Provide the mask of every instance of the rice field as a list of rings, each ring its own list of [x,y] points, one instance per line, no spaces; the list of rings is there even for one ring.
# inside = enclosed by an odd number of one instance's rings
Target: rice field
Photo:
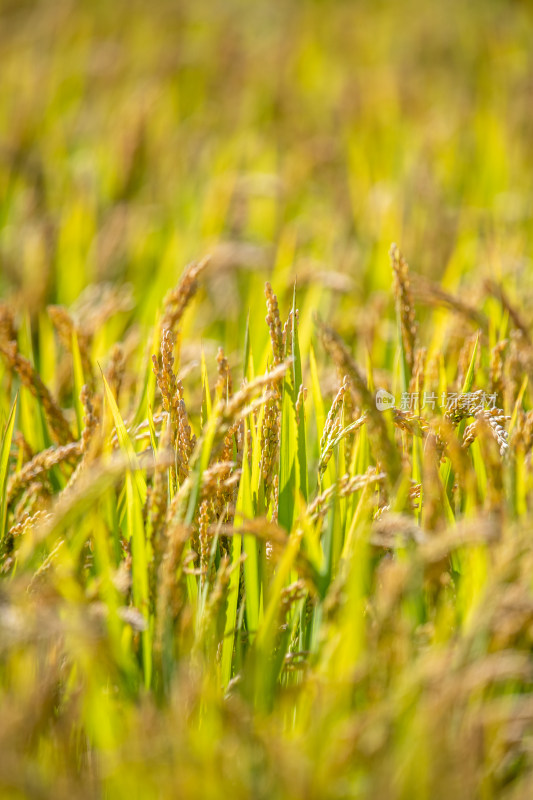
[[[526,800],[533,793],[533,227],[533,115],[533,8],[524,0],[433,3],[335,0],[102,2],[2,0],[0,7],[0,798],[311,800]]]

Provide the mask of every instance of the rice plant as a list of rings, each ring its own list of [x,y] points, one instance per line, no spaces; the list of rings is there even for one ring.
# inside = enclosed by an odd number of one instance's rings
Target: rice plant
[[[1,89],[0,226],[0,797],[171,798],[527,798],[533,789],[533,542],[532,537],[533,357],[529,207],[530,129],[525,100],[531,66],[531,11],[526,3],[452,4],[446,14],[414,0],[388,10],[376,3],[180,4],[159,0],[153,9],[117,2],[2,7],[5,80]]]

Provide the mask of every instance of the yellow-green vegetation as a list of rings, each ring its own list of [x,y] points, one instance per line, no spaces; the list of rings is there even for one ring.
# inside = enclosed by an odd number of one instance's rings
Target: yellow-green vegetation
[[[532,138],[533,12],[526,0],[306,2],[159,0],[151,2],[3,2],[0,13],[0,798],[390,799],[530,798],[533,791],[533,403]]]

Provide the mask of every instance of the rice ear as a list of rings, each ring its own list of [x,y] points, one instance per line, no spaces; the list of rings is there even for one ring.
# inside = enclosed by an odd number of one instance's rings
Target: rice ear
[[[394,278],[394,283],[397,305],[397,311],[400,322],[402,339],[410,376],[413,374],[415,362],[415,354],[418,326],[416,320],[414,302],[410,284],[409,266],[396,244],[392,244],[390,250],[390,257]]]

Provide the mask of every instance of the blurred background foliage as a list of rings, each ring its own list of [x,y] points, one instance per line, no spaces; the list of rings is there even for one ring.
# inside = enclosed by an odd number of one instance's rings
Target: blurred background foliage
[[[386,253],[391,241],[399,241],[416,272],[440,279],[451,265],[474,293],[481,272],[510,274],[528,292],[531,210],[533,54],[531,5],[517,0],[429,3],[412,0],[400,2],[187,2],[3,2],[1,22],[0,153],[1,293],[36,313],[47,303],[71,304],[91,281],[131,282],[140,320],[151,321],[156,305],[189,260],[212,251],[214,258],[200,324],[233,349],[266,274],[276,271],[278,293],[297,276],[302,287],[312,280],[323,287],[319,305],[325,314],[337,314],[341,327],[349,330],[356,322],[342,314],[345,294],[375,303],[390,284]]]

